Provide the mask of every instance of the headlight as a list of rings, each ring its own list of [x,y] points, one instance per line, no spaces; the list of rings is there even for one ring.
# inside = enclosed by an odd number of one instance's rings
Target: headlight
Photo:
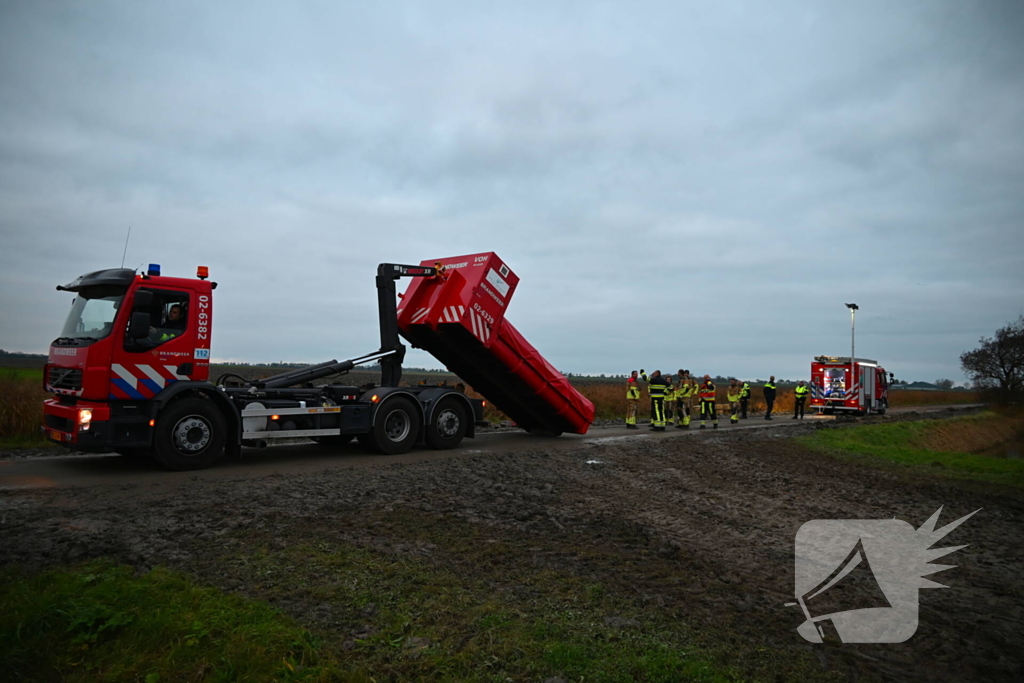
[[[88,430],[92,419],[92,409],[80,409],[78,415],[78,421],[81,430]]]

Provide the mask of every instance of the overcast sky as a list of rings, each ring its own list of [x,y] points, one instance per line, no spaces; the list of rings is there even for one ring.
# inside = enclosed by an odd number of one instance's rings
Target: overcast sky
[[[641,367],[757,378],[807,376],[812,355],[850,353],[850,316],[843,303],[857,302],[857,355],[875,358],[903,380],[963,379],[957,356],[1024,311],[1024,2],[514,2],[51,2],[0,0],[0,348],[43,353],[59,332],[72,297],[53,288],[83,273],[120,265],[127,229],[133,228],[124,266],[161,263],[164,274],[192,277],[197,265],[208,265],[217,288],[212,355],[221,360],[315,362],[364,354],[378,347],[375,265],[494,251],[522,278],[507,317],[559,370],[577,373],[621,373]],[[429,355],[411,351],[408,365],[440,367]]]

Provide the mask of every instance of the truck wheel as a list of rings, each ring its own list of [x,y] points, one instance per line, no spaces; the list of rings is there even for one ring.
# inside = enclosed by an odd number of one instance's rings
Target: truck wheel
[[[391,455],[404,453],[410,450],[417,439],[420,431],[421,421],[418,409],[409,399],[402,397],[396,397],[390,400],[386,400],[376,413],[372,430],[372,448],[379,453]]]
[[[426,442],[435,449],[450,449],[459,445],[467,432],[468,424],[465,408],[461,405],[459,399],[450,397],[441,400],[435,412],[431,423],[427,425],[426,434]]]
[[[178,471],[206,468],[216,463],[223,453],[226,437],[226,423],[224,417],[210,401],[196,398],[189,398],[173,402],[158,419],[154,442],[154,450],[157,461],[169,469]]]

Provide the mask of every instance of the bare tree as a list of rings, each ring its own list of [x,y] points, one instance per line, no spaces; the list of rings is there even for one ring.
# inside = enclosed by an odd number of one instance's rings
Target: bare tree
[[[963,370],[978,388],[993,389],[998,390],[998,398],[1004,401],[1017,400],[1024,391],[1024,314],[1016,320],[997,330],[993,338],[982,337],[980,341],[981,347],[961,354],[960,359]]]

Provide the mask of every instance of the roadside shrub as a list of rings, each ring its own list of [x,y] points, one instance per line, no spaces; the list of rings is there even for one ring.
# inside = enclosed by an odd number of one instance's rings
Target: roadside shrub
[[[43,390],[38,379],[23,376],[14,369],[0,369],[0,439],[12,440],[43,441],[40,429],[42,425],[42,403],[48,395]]]

